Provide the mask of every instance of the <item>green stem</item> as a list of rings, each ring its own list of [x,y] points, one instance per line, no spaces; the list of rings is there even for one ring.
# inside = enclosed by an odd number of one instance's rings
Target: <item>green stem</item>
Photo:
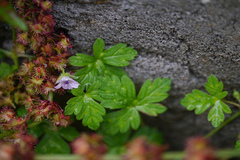
[[[32,58],[36,56],[31,55],[21,54],[22,55],[18,55],[18,57],[28,58]]]
[[[65,159],[72,160],[79,160],[84,159],[84,158],[78,155],[36,155],[34,159],[37,160],[67,160]],[[215,154],[216,157],[222,159],[227,159],[236,157],[240,157],[240,152],[232,149],[227,149],[223,150],[218,150]],[[170,151],[172,152],[165,152],[162,157],[162,159],[167,160],[182,160],[185,156],[185,152],[179,151],[175,151],[177,152]],[[106,160],[122,160],[123,158],[123,156],[121,155],[106,155],[101,159]]]
[[[51,101],[53,101],[53,92],[50,92],[48,96],[48,100]]]
[[[240,115],[240,111],[239,111],[233,115],[229,118],[216,128],[211,131],[206,135],[203,137],[208,138],[212,136],[220,130],[226,125],[235,119]]]
[[[233,105],[239,108],[240,108],[240,104],[230,101],[222,99],[223,102]]]

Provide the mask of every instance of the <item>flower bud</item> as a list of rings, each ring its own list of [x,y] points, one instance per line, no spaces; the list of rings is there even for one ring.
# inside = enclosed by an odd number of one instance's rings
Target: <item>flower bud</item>
[[[41,2],[41,7],[46,11],[51,11],[52,9],[52,3],[50,1],[46,0],[46,1]]]

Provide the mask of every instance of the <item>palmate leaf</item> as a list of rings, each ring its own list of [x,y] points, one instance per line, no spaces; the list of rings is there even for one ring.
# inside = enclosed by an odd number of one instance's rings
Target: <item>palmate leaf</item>
[[[170,79],[164,78],[165,79],[158,78],[152,83],[150,80],[146,81],[143,86],[137,98],[136,95],[135,87],[133,83],[130,78],[125,75],[120,79],[116,76],[108,77],[110,76],[100,77],[98,79],[102,85],[99,89],[99,93],[102,98],[101,105],[106,108],[113,109],[122,109],[115,112],[108,113],[104,118],[103,126],[103,130],[105,134],[115,134],[118,132],[125,133],[130,127],[136,130],[139,126],[140,119],[139,118],[139,111],[149,115],[153,116],[157,116],[157,114],[162,113],[166,111],[166,107],[155,103],[161,101],[165,99],[169,95],[165,92],[169,91],[171,82]]]
[[[74,56],[70,57],[70,64],[74,66],[83,67],[85,67],[74,73],[76,74],[74,75],[78,77],[77,81],[82,85],[87,86],[93,84],[95,81],[97,76],[114,75],[121,77],[126,74],[125,71],[116,67],[123,67],[129,65],[129,61],[133,60],[136,55],[137,55],[137,51],[129,47],[126,47],[126,45],[121,43],[121,44],[116,45],[104,51],[104,47],[105,45],[102,39],[98,38],[94,44],[93,49],[94,53],[94,57],[88,55],[82,54],[79,53]]]
[[[224,103],[222,101],[218,100],[214,103],[214,105],[210,111],[209,112],[208,117],[208,121],[211,121],[213,126],[216,127],[218,127],[224,120],[224,114],[223,112],[230,114],[231,112],[230,108]]]
[[[108,114],[104,117],[104,121],[102,125],[103,130],[105,134],[113,135],[119,132],[122,133],[124,133],[128,131],[130,127],[131,127],[136,130],[139,126],[141,121],[140,120],[140,116],[137,110],[133,107],[129,108],[125,108],[119,111],[113,112]]]
[[[35,149],[35,152],[38,154],[70,154],[70,148],[67,142],[64,141],[59,135],[59,134],[53,132],[49,132],[45,134]]]
[[[77,119],[80,120],[82,119],[82,122],[84,126],[88,126],[91,129],[95,130],[99,128],[100,122],[104,121],[102,116],[105,115],[105,109],[98,103],[93,99],[100,100],[101,100],[101,97],[98,96],[96,89],[100,86],[99,82],[95,82],[94,84],[90,86],[90,87],[85,94],[83,91],[84,88],[73,89],[72,92],[76,97],[71,98],[67,103],[67,105],[65,108],[65,114],[68,115],[75,114]]]
[[[107,76],[105,77],[99,77],[98,80],[100,81],[101,85],[99,92],[100,95],[103,99],[100,104],[106,108],[115,109],[123,108],[127,106],[127,105],[131,105],[132,102],[136,97],[135,87],[134,84],[129,77],[125,75],[123,76],[122,77],[120,82],[120,79],[118,77],[113,75],[112,77]]]
[[[140,111],[146,114],[153,116],[157,116],[157,114],[162,113],[166,111],[166,107],[163,106],[159,104],[154,104],[152,103],[160,102],[167,98],[168,97],[168,93],[166,93],[170,90],[171,80],[167,78],[156,78],[153,83],[149,80],[146,81],[141,88],[137,98],[137,103],[136,108]]]
[[[101,57],[104,63],[114,66],[123,67],[129,65],[129,61],[133,60],[137,54],[137,51],[129,47],[125,47],[128,45],[121,43],[120,43],[106,50],[102,53],[100,57]]]
[[[208,121],[212,121],[211,122],[214,127],[218,127],[224,120],[224,112],[228,114],[232,113],[231,112],[231,109],[222,101],[220,100],[222,99],[227,95],[227,91],[222,92],[223,88],[223,86],[222,82],[218,82],[218,80],[215,76],[211,75],[208,79],[208,83],[205,84],[206,89],[211,95],[199,90],[193,90],[192,93],[187,94],[181,101],[180,103],[188,110],[195,110],[195,114],[200,114],[204,112],[209,108],[213,106],[209,112],[208,117]]]

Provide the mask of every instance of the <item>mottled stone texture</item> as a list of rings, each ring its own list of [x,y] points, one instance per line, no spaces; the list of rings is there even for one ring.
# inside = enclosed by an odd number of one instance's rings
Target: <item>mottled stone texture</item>
[[[92,46],[95,40],[100,36],[105,42],[107,47],[123,42],[136,49],[139,53],[135,60],[126,69],[129,75],[139,88],[146,79],[154,79],[158,77],[167,77],[171,78],[173,83],[170,97],[163,103],[169,108],[167,112],[155,118],[144,116],[145,122],[152,126],[156,126],[162,130],[166,139],[166,143],[170,144],[171,149],[181,149],[184,145],[186,137],[208,133],[213,128],[207,120],[207,113],[200,115],[196,115],[192,112],[187,111],[179,103],[186,93],[191,92],[192,89],[203,89],[204,84],[210,74],[213,74],[225,83],[225,88],[231,95],[233,87],[240,90],[240,42],[240,0],[212,0],[208,3],[202,3],[201,0],[110,0],[106,3],[101,4],[91,3],[95,1],[73,0],[55,1],[53,13],[59,29],[64,29],[72,39],[73,47],[73,53],[79,52],[88,54],[92,54]],[[236,120],[225,128],[212,138],[213,143],[221,147],[233,147],[238,134],[240,130],[240,120]],[[231,106],[232,110],[236,107]]]

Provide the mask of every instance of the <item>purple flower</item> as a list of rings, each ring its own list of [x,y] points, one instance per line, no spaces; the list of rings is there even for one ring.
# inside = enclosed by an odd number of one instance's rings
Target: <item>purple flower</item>
[[[57,81],[56,83],[60,83],[54,88],[57,89],[58,89],[62,87],[64,89],[69,89],[78,88],[79,84],[79,83],[68,76],[61,76]]]

